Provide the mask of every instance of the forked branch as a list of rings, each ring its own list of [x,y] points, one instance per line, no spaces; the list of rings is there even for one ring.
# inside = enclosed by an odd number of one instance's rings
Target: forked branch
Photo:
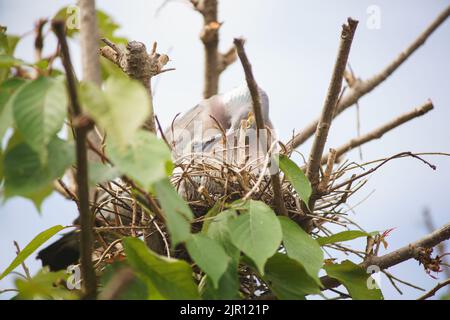
[[[422,46],[429,37],[450,15],[450,5],[424,30],[422,34],[402,52],[398,56],[398,57],[385,67],[382,71],[371,78],[366,80],[357,79],[340,101],[333,116],[335,117],[357,102],[360,98],[374,89],[385,80],[413,54],[416,50]],[[319,118],[302,129],[302,131],[289,141],[286,145],[289,150],[293,150],[299,146],[312,136],[313,136],[319,122]]]
[[[200,38],[204,46],[205,54],[205,79],[203,95],[205,99],[206,99],[218,93],[220,74],[231,64],[236,61],[237,57],[234,47],[230,48],[226,53],[220,53],[218,49],[219,41],[219,30],[222,24],[223,23],[218,22],[218,0],[189,0],[195,9],[197,11],[203,16],[204,24],[200,36]]]

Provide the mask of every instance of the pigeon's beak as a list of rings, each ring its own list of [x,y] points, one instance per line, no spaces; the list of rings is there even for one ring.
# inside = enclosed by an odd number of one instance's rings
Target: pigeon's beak
[[[253,112],[249,112],[247,117],[246,124],[247,129],[251,128],[253,126],[255,122],[255,118]]]

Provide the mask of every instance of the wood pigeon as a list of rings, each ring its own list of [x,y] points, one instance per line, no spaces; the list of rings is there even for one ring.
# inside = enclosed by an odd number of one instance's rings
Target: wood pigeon
[[[166,129],[165,136],[171,146],[175,159],[180,156],[194,152],[206,152],[211,150],[217,144],[222,141],[223,135],[222,128],[225,132],[227,139],[236,135],[241,127],[243,120],[247,125],[247,129],[256,129],[256,124],[254,120],[252,98],[250,92],[246,83],[225,93],[216,95],[202,101],[195,106],[180,117],[175,119],[170,127]],[[272,131],[273,127],[269,117],[269,101],[268,96],[262,88],[258,88],[261,101],[262,113],[266,128]]]

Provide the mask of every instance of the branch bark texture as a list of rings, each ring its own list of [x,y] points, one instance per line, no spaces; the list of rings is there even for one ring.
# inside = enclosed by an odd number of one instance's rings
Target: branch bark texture
[[[317,188],[319,181],[319,171],[322,157],[330,126],[341,91],[343,78],[349,55],[351,46],[358,22],[349,18],[348,23],[343,25],[341,35],[341,39],[339,47],[338,54],[334,67],[333,73],[324,104],[319,122],[316,130],[314,142],[309,157],[307,170],[306,174],[311,183],[313,190]]]
[[[203,95],[205,99],[206,99],[218,93],[220,74],[231,64],[237,59],[236,53],[233,47],[225,53],[220,53],[218,49],[219,43],[219,30],[222,24],[218,22],[218,0],[191,0],[191,3],[198,12],[203,16],[204,24],[200,36],[200,38],[204,46],[205,57],[204,74],[205,81]]]
[[[89,128],[84,124],[80,124],[74,127],[75,132],[76,150],[76,160],[77,168],[76,172],[77,190],[80,225],[80,246],[81,268],[83,279],[84,294],[86,299],[95,299],[96,295],[97,285],[96,276],[92,261],[93,245],[93,221],[89,204],[88,166],[87,159],[87,155],[86,140]],[[66,77],[72,115],[76,119],[81,117],[82,113],[77,94],[76,87],[77,86],[66,38],[65,35],[65,25],[64,21],[53,21],[52,26],[57,37],[61,48],[61,56],[63,65],[66,72]]]
[[[244,70],[247,83],[252,99],[255,118],[257,129],[257,137],[258,141],[266,141],[266,137],[259,136],[259,131],[264,132],[266,128],[262,112],[261,101],[258,86],[252,72],[252,68],[245,51],[244,46],[244,39],[234,39],[234,43],[238,55]],[[278,214],[287,215],[287,210],[284,203],[280,180],[278,173],[271,175],[271,183],[274,194],[274,203]]]
[[[168,56],[164,54],[160,54],[156,52],[157,45],[154,43],[152,50],[149,55],[145,46],[142,42],[134,41],[129,42],[125,50],[117,46],[107,39],[103,39],[107,46],[100,48],[100,54],[120,67],[130,78],[135,79],[141,82],[147,90],[151,107],[149,117],[145,124],[145,128],[154,133],[156,133],[156,126],[154,117],[154,113],[151,84],[151,78],[156,75],[169,70],[169,69],[163,70],[163,68],[169,60]]]

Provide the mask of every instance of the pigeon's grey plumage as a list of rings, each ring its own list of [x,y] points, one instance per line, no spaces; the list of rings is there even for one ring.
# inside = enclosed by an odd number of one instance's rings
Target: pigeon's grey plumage
[[[191,148],[204,152],[210,149],[221,140],[223,134],[221,128],[225,130],[227,138],[233,136],[240,129],[242,122],[252,117],[253,109],[253,105],[250,92],[246,84],[244,84],[226,93],[215,95],[208,99],[202,101],[180,117],[176,118],[173,123],[165,132],[166,138],[172,147],[175,157],[192,152]],[[259,87],[259,92],[261,100],[262,114],[265,124],[270,129],[274,128],[269,118],[269,100],[267,94]],[[254,120],[249,126],[255,128]]]

